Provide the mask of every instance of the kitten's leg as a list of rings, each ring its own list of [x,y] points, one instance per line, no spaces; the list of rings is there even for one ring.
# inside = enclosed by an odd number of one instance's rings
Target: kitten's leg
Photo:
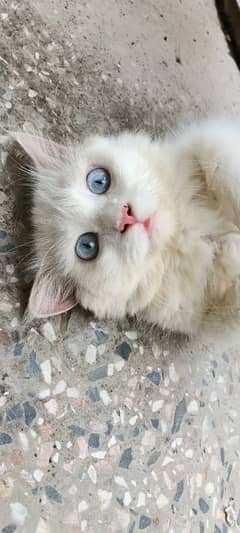
[[[216,244],[214,266],[208,281],[206,296],[206,300],[205,315],[202,326],[202,333],[204,340],[208,339],[215,342],[216,337],[224,343],[227,339],[234,343],[239,341],[240,307],[240,233],[230,233]]]
[[[239,287],[240,279],[240,233],[230,233],[215,242],[215,256],[212,273],[209,280],[208,287],[208,291],[209,301],[213,302],[215,308],[222,309],[223,313],[225,312],[225,306],[224,302],[227,296],[228,305],[231,300],[232,310],[235,308],[236,294],[236,288]]]
[[[214,193],[225,215],[240,228],[240,122],[223,121],[211,121],[203,123],[190,129],[183,137],[183,156],[188,160],[196,161],[209,189]]]

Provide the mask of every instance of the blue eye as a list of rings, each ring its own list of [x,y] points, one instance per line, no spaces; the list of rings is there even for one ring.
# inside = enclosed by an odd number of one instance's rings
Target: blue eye
[[[75,246],[75,252],[78,257],[83,260],[88,261],[95,259],[97,257],[99,249],[98,235],[97,234],[92,232],[88,232],[81,235],[78,239]]]
[[[109,173],[106,169],[102,168],[95,168],[88,173],[86,179],[88,187],[91,192],[95,194],[102,194],[106,193],[110,186],[111,182],[111,178]]]

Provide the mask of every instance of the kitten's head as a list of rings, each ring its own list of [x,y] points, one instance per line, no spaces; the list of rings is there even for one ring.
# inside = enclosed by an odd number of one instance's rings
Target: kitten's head
[[[72,147],[65,147],[39,137],[20,133],[13,136],[31,158],[36,169],[33,174],[35,180],[34,193],[33,220],[35,231],[35,245],[38,269],[29,301],[29,309],[32,316],[41,317],[58,314],[71,308],[78,303],[90,310],[100,317],[122,317],[132,307],[130,301],[134,301],[134,311],[143,306],[144,298],[137,298],[145,286],[147,302],[151,283],[150,273],[166,243],[170,239],[173,229],[173,222],[166,192],[163,188],[159,166],[159,150],[147,135],[126,133],[116,136],[87,138],[83,144]]]

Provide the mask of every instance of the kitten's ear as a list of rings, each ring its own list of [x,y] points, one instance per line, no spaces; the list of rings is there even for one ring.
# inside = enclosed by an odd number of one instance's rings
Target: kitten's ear
[[[31,318],[45,318],[63,313],[71,309],[76,306],[78,302],[76,300],[75,291],[73,288],[66,285],[61,280],[55,279],[51,273],[42,271],[39,271],[36,276],[34,282],[31,292],[28,304],[28,308]]]
[[[37,170],[39,170],[47,165],[55,159],[63,158],[67,148],[63,145],[54,142],[46,138],[29,134],[22,132],[10,132],[10,138],[16,141],[23,149],[30,158],[31,158],[35,165]]]

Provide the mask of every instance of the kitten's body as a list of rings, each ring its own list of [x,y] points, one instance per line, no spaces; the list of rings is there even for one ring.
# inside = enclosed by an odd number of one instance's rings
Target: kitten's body
[[[237,318],[240,307],[240,234],[239,230],[240,216],[240,160],[238,149],[240,138],[240,129],[231,124],[217,122],[204,124],[192,128],[182,135],[177,137],[168,145],[169,155],[169,171],[166,181],[167,194],[171,199],[175,223],[175,231],[164,252],[159,256],[157,269],[151,279],[150,285],[155,281],[154,296],[142,315],[149,321],[160,324],[164,328],[191,334],[204,330],[221,328]],[[146,286],[144,293],[149,292]]]
[[[87,139],[83,145],[68,149],[22,134],[14,135],[32,158],[37,168],[33,215],[37,259],[39,271],[30,298],[30,311],[35,317],[60,313],[78,303],[91,310],[98,316],[120,318],[127,314],[136,315],[169,330],[195,334],[207,328],[223,327],[223,321],[237,320],[240,304],[240,123],[217,121],[197,125],[171,139],[151,141],[148,136],[128,133],[109,138],[97,137]],[[79,261],[73,250],[79,235],[89,231],[97,232],[99,236],[99,257],[88,263]],[[94,195],[86,188],[86,175],[89,168],[98,166],[107,168],[112,176],[111,188],[105,195]],[[151,220],[151,228],[146,228],[141,222],[128,227],[124,234],[118,230],[122,206],[128,203],[138,221]]]

